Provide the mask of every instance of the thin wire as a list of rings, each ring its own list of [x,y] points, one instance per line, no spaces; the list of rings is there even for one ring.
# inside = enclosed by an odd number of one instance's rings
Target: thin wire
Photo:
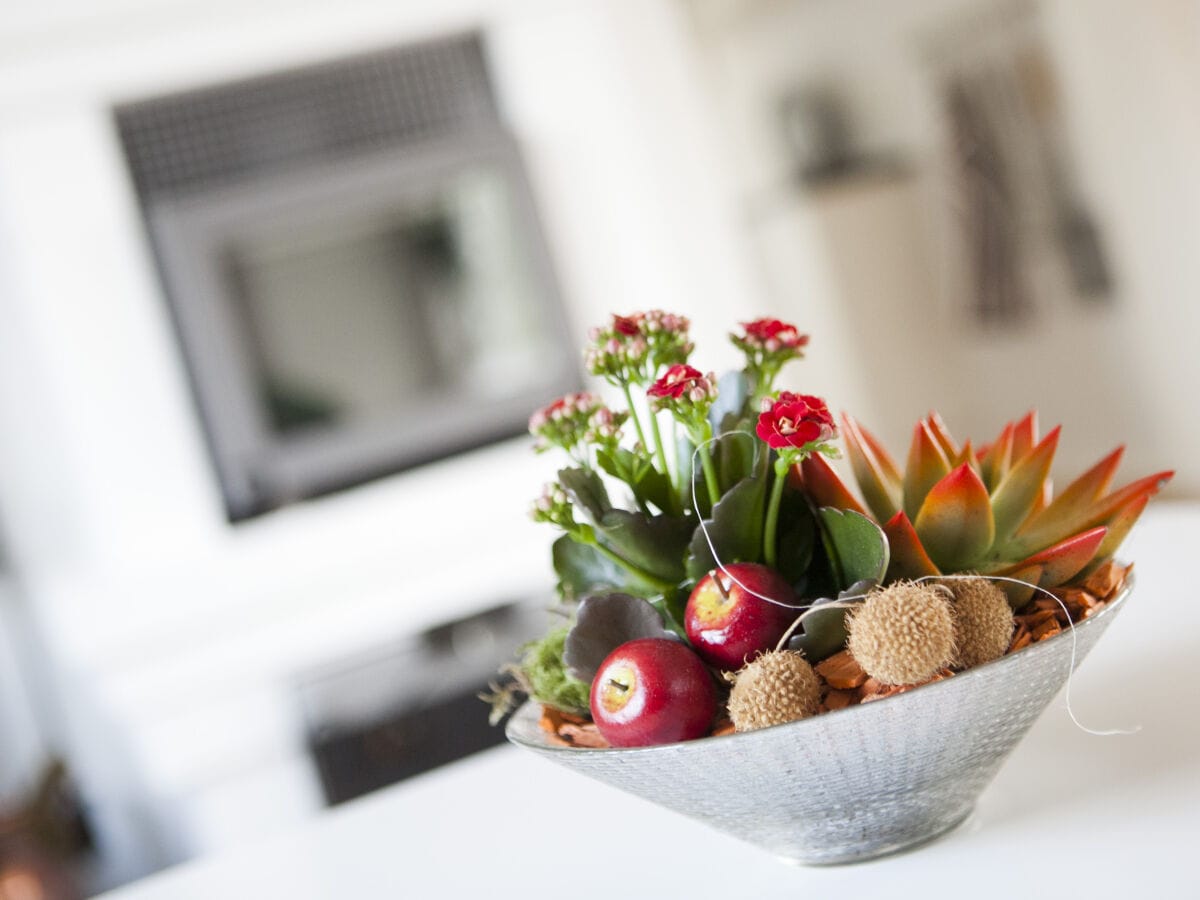
[[[1076,666],[1078,642],[1075,624],[1068,609],[1063,601],[1048,590],[1020,579],[1002,576],[948,575],[935,575],[914,579],[918,583],[931,580],[941,581],[948,580],[958,580],[983,577],[993,581],[1002,581],[1028,587],[1045,595],[1055,601],[1065,613],[1072,640],[1070,663],[1065,692],[1066,709],[1073,723],[1084,732],[1096,736],[1130,735],[1140,732],[1143,727],[1139,724],[1130,729],[1093,729],[1080,722],[1073,709],[1071,691]]]
[[[866,598],[867,594],[844,596],[825,603],[796,605],[783,602],[759,593],[743,583],[729,570],[719,556],[699,509],[695,477],[691,481],[692,507],[710,552],[718,567],[730,580],[752,596],[784,608],[803,611],[792,623],[776,646],[777,651],[783,646],[807,616],[827,609],[850,608]],[[1093,729],[1080,722],[1073,708],[1071,693],[1077,661],[1078,641],[1074,623],[1069,610],[1061,599],[1048,590],[1020,579],[1004,576],[989,576],[951,574],[918,577],[914,582],[957,580],[983,577],[991,581],[1001,581],[1028,587],[1053,599],[1065,612],[1072,641],[1070,663],[1065,692],[1066,709],[1074,725],[1084,732],[1094,736],[1133,735],[1143,730],[1140,724],[1130,729]],[[691,465],[694,473],[700,448],[716,442],[715,436],[693,450]],[[754,438],[749,432],[740,430],[728,434],[743,434]]]

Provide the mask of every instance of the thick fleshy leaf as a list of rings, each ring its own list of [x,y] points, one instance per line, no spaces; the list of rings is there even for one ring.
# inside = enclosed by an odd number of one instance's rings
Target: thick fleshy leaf
[[[613,508],[602,479],[594,470],[581,468],[567,468],[558,471],[558,481],[577,507],[581,508],[594,523],[598,523]]]
[[[1134,498],[1144,495],[1151,496],[1175,475],[1173,471],[1163,471],[1137,480],[1108,495],[1096,504],[1084,527],[1093,527],[1106,523]]]
[[[989,491],[994,489],[1003,479],[1011,466],[1011,458],[1014,426],[1009,422],[995,442],[982,453],[980,461],[980,470],[983,480]]]
[[[828,508],[823,508],[817,511],[827,552],[832,562],[839,589],[844,589],[856,582],[864,580],[882,581],[887,571],[889,559],[888,541],[879,526],[869,518],[859,513]]]
[[[1004,591],[1010,606],[1014,611],[1018,611],[1033,599],[1035,594],[1043,596],[1037,589],[1041,580],[1043,571],[1041,566],[1035,564],[1024,566],[1006,573],[1004,577],[1011,580],[998,580],[994,582]]]
[[[990,574],[1010,574],[1015,571],[1035,566],[1042,567],[1042,574],[1038,583],[1041,587],[1048,588],[1063,584],[1081,571],[1095,556],[1107,532],[1106,528],[1098,527],[1074,536],[1007,568]]]
[[[940,415],[935,411],[931,411],[925,420],[927,426],[931,434],[942,450],[947,459],[956,459],[960,454],[958,447]]]
[[[647,600],[620,593],[604,593],[586,597],[579,606],[574,623],[566,637],[563,650],[563,660],[570,675],[586,683],[591,682],[604,659],[617,647],[628,641],[643,638],[676,638],[675,634],[667,628],[661,613]]]
[[[1088,571],[1104,560],[1111,558],[1117,551],[1150,500],[1150,494],[1142,494],[1133,498],[1115,515],[1110,519],[1107,527],[1108,531],[1100,545],[1093,560],[1086,566],[1084,571]]]
[[[995,526],[995,542],[1000,545],[1006,542],[1030,514],[1036,504],[1042,496],[1057,447],[1061,428],[1056,427],[1035,449],[1015,464],[991,494],[991,501]]]
[[[1081,523],[1086,520],[1087,512],[1107,489],[1119,465],[1124,452],[1124,447],[1119,447],[1072,482],[1042,510],[1031,516],[1016,532],[1016,536],[1032,546],[1049,544],[1071,532],[1073,524]]]
[[[860,490],[867,505],[877,521],[884,521],[892,517],[900,507],[903,490],[902,482],[894,463],[885,455],[881,459],[876,452],[878,441],[868,440],[867,433],[849,415],[843,415],[843,423],[847,452]]]
[[[885,523],[882,527],[889,544],[889,565],[886,578],[889,582],[903,578],[912,579],[941,574],[924,549],[911,522],[902,510]]]
[[[713,508],[712,517],[704,522],[703,528],[697,526],[691,540],[686,566],[687,578],[697,580],[717,566],[718,561],[727,564],[735,562],[757,562],[761,558],[765,505],[765,478],[746,478],[727,492]]]
[[[602,554],[595,547],[577,542],[564,534],[556,540],[552,546],[553,567],[558,577],[558,591],[565,601],[575,601],[595,591],[621,589],[645,596],[655,592],[653,587],[632,577],[625,569]]]
[[[923,420],[915,426],[906,468],[903,489],[903,509],[910,519],[915,519],[930,489],[951,471],[948,459],[927,424]]]
[[[637,455],[625,448],[617,448],[611,452],[602,449],[597,451],[597,463],[601,470],[627,484],[640,504],[651,504],[663,512],[674,513],[678,511],[677,500],[670,478],[656,469],[649,458]]]
[[[1154,495],[1173,475],[1173,471],[1164,471],[1143,478],[1129,484],[1103,498],[1085,505],[1081,502],[1067,511],[1071,515],[1050,515],[1054,508],[1054,503],[1027,529],[1021,529],[1010,543],[1015,555],[1028,555],[1062,539],[1063,535],[1070,535],[1106,524],[1135,498]]]
[[[798,468],[804,492],[815,506],[851,510],[865,515],[866,510],[846,487],[835,471],[821,454],[812,454],[803,461]]]
[[[685,578],[684,557],[694,529],[694,519],[661,515],[650,516],[613,507],[595,526],[604,543],[626,560],[658,579],[672,583],[679,583]]]
[[[851,610],[843,606],[826,606],[834,602],[834,598],[825,597],[814,601],[810,610],[806,612],[799,628],[789,640],[788,649],[802,652],[809,663],[814,665],[844,648],[848,637],[846,626],[846,615]],[[861,581],[853,584],[838,594],[836,601],[861,601],[878,583],[874,581]]]
[[[1031,410],[1028,414],[1014,425],[1013,432],[1011,456],[1011,462],[1014,466],[1029,453],[1038,442],[1038,419],[1036,410]]]
[[[955,469],[936,483],[929,492],[914,521],[914,528],[931,560],[944,572],[956,572],[969,569],[983,557],[992,545],[994,536],[994,525],[989,498],[981,478],[965,463]]]

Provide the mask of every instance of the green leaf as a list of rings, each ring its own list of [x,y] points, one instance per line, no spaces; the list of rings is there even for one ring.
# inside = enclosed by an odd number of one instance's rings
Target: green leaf
[[[817,533],[816,519],[810,507],[801,494],[785,490],[781,503],[776,552],[776,567],[785,580],[794,586],[801,584],[811,572]]]
[[[924,501],[927,494],[951,469],[949,462],[940,444],[926,422],[921,420],[915,428],[905,471],[903,490],[903,509],[910,519],[914,520]]]
[[[913,523],[915,530],[930,558],[943,573],[960,572],[973,567],[992,546],[995,530],[990,500],[982,480],[968,464],[963,464],[945,476],[930,490]]]
[[[660,515],[652,516],[612,507],[595,526],[601,541],[624,559],[653,576],[667,582],[677,583],[685,579],[684,557],[694,529],[694,519]]]
[[[882,581],[887,571],[889,559],[889,546],[884,533],[876,523],[860,513],[829,508],[823,508],[818,511],[825,546],[840,590],[862,580]]]
[[[1059,439],[1060,428],[1055,427],[1041,443],[1012,467],[991,494],[991,501],[995,531],[994,542],[1005,543],[1028,517],[1043,494]]]
[[[744,415],[746,404],[749,398],[749,382],[744,372],[735,370],[724,373],[718,380],[718,392],[717,397],[709,411],[709,420],[715,434],[721,434],[730,418],[739,419]]]
[[[765,509],[766,479],[752,477],[744,479],[727,492],[713,508],[712,517],[704,521],[704,528],[696,527],[689,546],[686,567],[687,578],[697,580],[716,567],[718,558],[722,563],[743,562],[758,562],[761,554]]]
[[[558,589],[561,597],[567,601],[577,601],[595,591],[619,589],[644,596],[652,590],[640,582],[634,582],[632,576],[623,568],[606,557],[593,547],[576,541],[564,534],[556,540],[552,547],[553,566],[558,578]]]
[[[558,471],[559,483],[577,506],[584,510],[592,521],[598,524],[607,513],[613,509],[603,482],[598,474],[591,469],[577,468],[569,468]]]
[[[624,482],[629,486],[639,503],[652,505],[664,512],[672,509],[674,489],[668,477],[655,468],[651,459],[646,456],[640,456],[625,448],[617,448],[611,453],[602,449],[597,452],[597,463],[604,472]]]
[[[823,610],[818,606],[804,618],[800,631],[788,641],[788,649],[801,651],[809,663],[814,665],[844,648],[848,635],[845,624],[847,609],[842,607],[835,607]]]

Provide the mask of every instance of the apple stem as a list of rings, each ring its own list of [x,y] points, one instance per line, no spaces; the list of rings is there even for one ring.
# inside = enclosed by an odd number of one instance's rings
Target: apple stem
[[[728,601],[730,597],[729,590],[722,580],[721,573],[714,573],[713,582],[719,592],[724,600]]]
[[[622,692],[626,692],[629,690],[629,686],[615,679],[608,679],[608,684],[612,687]]]

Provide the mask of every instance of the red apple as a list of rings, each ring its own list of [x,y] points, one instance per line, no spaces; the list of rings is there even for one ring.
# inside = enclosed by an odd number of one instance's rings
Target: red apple
[[[640,638],[621,644],[604,659],[593,680],[590,695],[590,706],[593,718],[602,736],[612,745],[618,747],[642,746],[694,739],[707,735],[716,712],[716,692],[712,677],[698,656],[682,642],[665,638]]]
[[[762,652],[773,648],[800,613],[798,600],[790,585],[773,569],[756,563],[734,563],[710,572],[698,582],[687,602],[684,620],[686,633],[696,652],[709,664],[723,670],[736,670]]]

